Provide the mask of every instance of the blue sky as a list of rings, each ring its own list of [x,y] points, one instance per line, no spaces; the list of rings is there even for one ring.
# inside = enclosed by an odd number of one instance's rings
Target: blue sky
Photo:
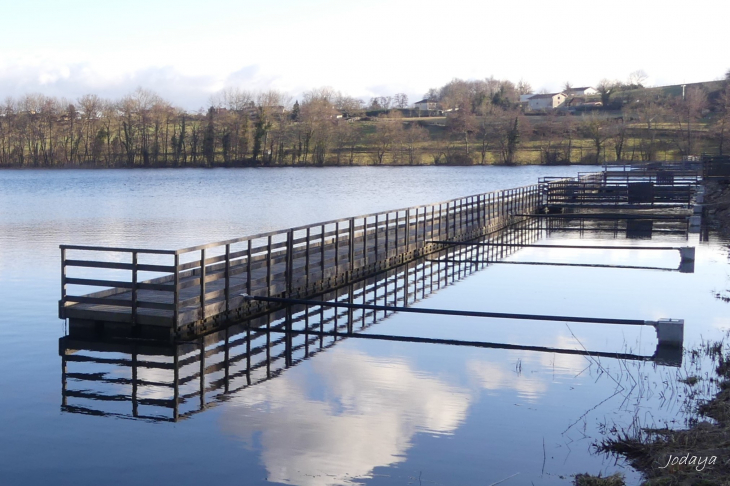
[[[504,2],[468,0],[431,1],[393,0],[344,1],[326,0],[273,1],[113,0],[0,0],[0,98],[38,92],[73,99],[88,92],[116,98],[141,86],[155,91],[174,103],[190,110],[205,106],[210,94],[228,85],[255,90],[280,89],[296,97],[309,88],[328,86],[362,99],[405,91],[413,102],[429,88],[441,86],[453,78],[476,79],[491,76],[528,81],[536,89],[557,90],[566,80],[576,85],[592,85],[605,77],[625,80],[630,72],[642,69],[650,75],[649,84],[658,85],[718,79],[730,66],[726,20],[730,9],[723,0],[698,0],[687,2],[637,0],[591,1],[540,1]]]

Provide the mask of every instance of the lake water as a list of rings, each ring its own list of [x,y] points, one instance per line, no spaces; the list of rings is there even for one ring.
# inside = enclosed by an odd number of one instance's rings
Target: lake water
[[[505,344],[652,356],[657,343],[651,327],[529,322],[395,313],[369,327],[364,333],[488,342],[497,347],[483,348],[346,338],[263,378],[259,383],[210,400],[203,411],[178,422],[131,419],[130,404],[88,400],[82,414],[63,406],[62,366],[58,348],[65,324],[56,317],[60,286],[60,243],[171,249],[331,219],[415,205],[535,183],[540,176],[571,175],[594,168],[528,167],[119,170],[0,171],[0,370],[0,484],[296,484],[443,485],[502,484],[569,485],[572,474],[622,471],[634,482],[639,476],[619,461],[594,452],[591,446],[610,427],[627,427],[633,423],[681,426],[689,415],[682,409],[692,391],[675,380],[694,373],[701,362],[685,358],[679,368],[650,362],[500,348]],[[622,233],[539,232],[531,240],[539,243],[662,246],[697,245],[696,272],[518,264],[536,262],[624,265],[676,269],[680,261],[676,251],[521,249],[505,259],[511,262],[468,271],[448,285],[434,290],[433,279],[412,277],[419,307],[654,320],[662,317],[685,318],[685,348],[721,338],[730,326],[727,304],[715,296],[730,289],[728,254],[723,242],[676,234],[655,234],[651,240],[627,240]],[[67,370],[93,376],[117,376],[124,387],[128,377],[117,367],[74,363]],[[83,392],[95,385],[71,376],[65,386]],[[93,356],[115,358],[118,354],[95,352]]]

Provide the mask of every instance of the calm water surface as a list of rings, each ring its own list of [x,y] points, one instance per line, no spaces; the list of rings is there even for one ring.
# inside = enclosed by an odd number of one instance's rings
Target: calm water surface
[[[61,363],[57,344],[65,329],[58,317],[60,243],[175,248],[325,220],[426,203],[534,183],[542,175],[576,175],[577,168],[518,167],[430,168],[407,168],[61,171],[0,171],[0,365],[0,484],[263,484],[268,482],[313,485],[362,483],[376,485],[423,484],[452,485],[490,484],[508,478],[503,484],[570,484],[570,474],[622,471],[633,481],[639,477],[621,463],[591,452],[604,427],[640,423],[683,425],[682,404],[688,390],[662,384],[693,372],[693,364],[686,358],[680,368],[637,362],[518,350],[484,349],[347,339],[265,382],[229,396],[217,406],[175,424],[61,412]],[[686,318],[686,346],[721,337],[730,326],[727,304],[714,297],[730,287],[726,251],[720,242],[689,239],[698,249],[695,273],[504,264],[490,266],[430,295],[418,305],[425,307],[639,319]],[[657,342],[652,328],[470,319],[393,314],[366,332],[652,355]],[[507,259],[514,262],[594,263],[677,268],[677,252],[609,250],[589,251],[524,248]],[[685,237],[669,236],[640,241],[587,234],[563,233],[542,236],[542,244],[685,245]]]

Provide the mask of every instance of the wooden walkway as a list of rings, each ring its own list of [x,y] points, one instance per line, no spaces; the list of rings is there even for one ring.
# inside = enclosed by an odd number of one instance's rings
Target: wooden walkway
[[[500,229],[522,218],[515,215],[535,212],[542,203],[540,185],[534,185],[467,197],[435,204],[349,218],[176,250],[160,250],[62,245],[62,296],[59,306],[59,317],[68,319],[71,329],[102,330],[119,335],[146,333],[152,336],[187,336],[216,329],[225,323],[249,318],[271,310],[275,305],[245,301],[242,295],[292,297],[309,297],[379,273],[446,247],[440,242],[469,240]],[[105,289],[88,295],[71,295],[70,286],[75,289],[93,287]],[[122,271],[131,278],[111,280],[108,275]]]
[[[94,331],[123,336],[184,337],[212,331],[230,323],[252,318],[277,309],[282,305],[248,300],[243,296],[307,298],[347,285],[448,247],[450,243],[472,240],[532,217],[544,209],[551,213],[591,208],[618,208],[625,209],[691,207],[698,175],[681,167],[667,167],[648,170],[612,169],[571,178],[544,178],[534,185],[476,195],[434,204],[348,218],[175,250],[95,247],[72,245],[61,245],[62,278],[59,317],[69,320],[71,332]],[[91,287],[98,291],[90,294],[81,293]]]
[[[231,395],[274,378],[284,371],[350,337],[363,336],[357,332],[371,327],[389,316],[391,312],[367,310],[325,309],[321,307],[292,306],[292,310],[281,309],[189,340],[170,342],[89,338],[70,335],[59,339],[62,379],[62,410],[66,412],[157,421],[181,421],[214,406]],[[362,280],[324,293],[321,298],[330,301],[410,306],[486,267],[488,263],[448,263],[444,260],[492,260],[506,257],[538,239],[542,230],[538,221],[529,220],[480,240],[495,242],[489,248],[474,246],[453,246]],[[505,349],[506,344],[469,342],[464,345]],[[390,340],[422,342],[406,336],[393,336]],[[301,330],[299,334],[284,334],[286,328]],[[373,339],[384,339],[377,334]]]

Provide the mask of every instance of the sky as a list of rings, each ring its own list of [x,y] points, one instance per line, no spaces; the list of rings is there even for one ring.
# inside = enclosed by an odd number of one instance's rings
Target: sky
[[[575,86],[594,85],[603,78],[626,80],[631,72],[642,69],[648,74],[647,86],[718,80],[730,67],[726,23],[730,9],[726,0],[696,0],[689,2],[647,0],[577,1],[410,0],[256,0],[0,0],[0,100],[35,92],[73,100],[89,92],[114,100],[140,87],[155,91],[173,104],[192,111],[208,105],[211,94],[226,87],[260,90],[276,89],[287,92],[295,99],[309,89],[327,86],[363,100],[405,92],[414,103],[430,88],[443,86],[452,79],[482,79],[488,77],[530,82],[535,91],[558,91],[566,81]]]

